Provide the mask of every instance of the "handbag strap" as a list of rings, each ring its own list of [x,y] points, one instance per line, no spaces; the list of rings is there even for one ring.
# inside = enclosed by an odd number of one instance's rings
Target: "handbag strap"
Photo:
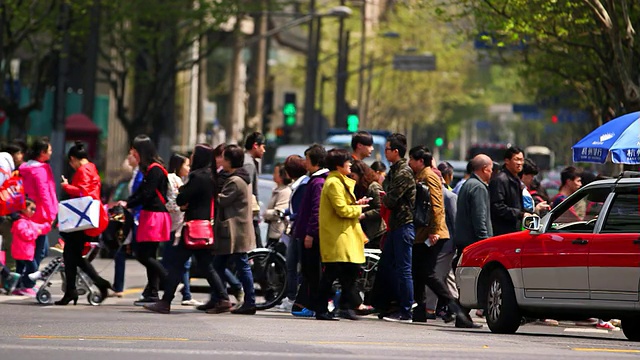
[[[213,196],[211,200],[210,211],[210,218],[213,223],[215,216],[214,210],[216,209],[214,207],[215,199]]]

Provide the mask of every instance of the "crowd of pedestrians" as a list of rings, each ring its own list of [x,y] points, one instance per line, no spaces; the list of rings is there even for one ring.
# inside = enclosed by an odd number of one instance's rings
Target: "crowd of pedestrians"
[[[148,135],[138,135],[132,142],[127,160],[133,174],[128,185],[129,198],[116,204],[129,210],[134,224],[128,238],[115,254],[115,277],[113,286],[99,275],[81,253],[86,242],[94,241],[106,229],[109,216],[102,206],[98,228],[63,234],[66,292],[56,305],[77,303],[76,279],[78,268],[85,272],[99,289],[104,300],[108,295],[121,297],[124,287],[125,258],[131,253],[146,268],[147,284],[136,304],[158,313],[169,313],[178,287],[183,283],[181,304],[211,313],[229,312],[245,315],[256,314],[256,292],[247,253],[264,244],[286,254],[287,280],[286,296],[276,308],[301,317],[314,317],[319,320],[358,319],[359,315],[377,311],[381,319],[396,322],[422,322],[439,317],[462,328],[480,327],[459,304],[454,274],[456,263],[465,247],[489,237],[521,230],[524,216],[544,213],[581,187],[579,172],[571,166],[562,172],[560,193],[550,200],[535,178],[539,169],[517,146],[506,149],[503,167],[494,173],[494,161],[482,153],[469,161],[464,178],[452,190],[453,168],[448,162],[436,164],[429,149],[421,145],[408,149],[405,135],[394,133],[386,139],[384,155],[391,165],[389,171],[381,161],[366,164],[373,151],[373,136],[361,130],[352,136],[351,151],[311,145],[302,156],[292,155],[274,167],[273,178],[276,186],[262,215],[257,202],[259,163],[265,152],[265,137],[256,131],[244,140],[244,147],[222,144],[216,148],[198,143],[189,156],[174,154],[166,165]],[[5,146],[0,154],[0,180],[6,180],[18,169],[28,198],[25,209],[0,224],[3,246],[11,254],[1,273],[4,286],[16,294],[34,296],[34,283],[28,275],[37,271],[48,247],[47,234],[56,221],[58,203],[55,180],[48,162],[53,150],[46,138],[35,140],[29,149],[20,141]],[[62,176],[62,187],[70,198],[88,196],[100,200],[101,182],[95,165],[91,163],[84,145],[79,142],[69,149],[67,159],[74,173],[70,183]],[[378,272],[371,291],[363,300],[355,286],[367,247],[381,250]],[[210,298],[205,304],[193,299],[188,283],[192,259],[211,287]],[[198,225],[208,221],[214,244],[194,245],[192,239],[205,237]],[[261,218],[269,224],[266,238],[261,240],[258,225]],[[15,259],[16,274],[9,272]],[[341,286],[338,292],[334,286],[336,279]],[[22,162],[26,152],[29,160]],[[232,264],[235,274],[227,268]]]

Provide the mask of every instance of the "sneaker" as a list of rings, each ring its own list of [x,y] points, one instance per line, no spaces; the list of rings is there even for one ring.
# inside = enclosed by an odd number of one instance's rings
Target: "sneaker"
[[[614,331],[618,329],[614,326],[614,325],[607,321],[608,322],[602,321],[604,320],[599,320],[597,324],[595,325],[597,329],[601,329]]]
[[[21,289],[17,289],[12,292],[13,295],[24,296],[32,297],[36,297],[36,290],[35,290],[32,288],[19,288]]]
[[[291,300],[287,297],[285,297],[279,305],[274,308],[277,310],[283,312],[291,312],[294,304],[294,301]]]
[[[315,316],[316,320],[331,321],[337,321],[340,319],[335,317],[330,313],[320,313]]]
[[[357,316],[355,311],[350,309],[348,310],[340,310],[338,313],[339,316],[344,319],[352,320],[356,321],[361,319]]]
[[[334,300],[329,300],[328,303],[327,307],[329,312],[333,312],[336,308],[334,304]]]
[[[196,306],[203,305],[203,303],[197,300],[193,299],[188,299],[190,300],[183,300],[181,303],[182,306]]]
[[[243,305],[235,309],[231,310],[232,315],[233,314],[246,315],[255,315],[257,310],[255,306],[248,306],[244,304]]]
[[[310,310],[307,308],[303,308],[302,310],[298,311],[293,311],[290,313],[294,316],[299,317],[311,318],[316,316],[316,313],[314,311]]]
[[[383,320],[391,322],[412,323],[412,316],[409,314],[395,313],[387,316],[383,317]]]
[[[143,306],[147,304],[155,303],[160,301],[161,300],[157,297],[141,297],[140,299],[134,302],[134,306]]]
[[[42,277],[42,272],[40,271],[36,271],[36,272],[29,274],[28,277],[31,281],[36,281],[41,279]]]
[[[12,294],[16,287],[21,277],[21,275],[17,273],[10,273],[9,277],[8,278],[4,280],[3,288],[4,288],[7,294]]]

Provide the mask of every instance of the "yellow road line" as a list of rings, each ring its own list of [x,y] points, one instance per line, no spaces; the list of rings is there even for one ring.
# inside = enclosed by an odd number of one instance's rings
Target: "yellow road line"
[[[131,289],[126,289],[122,292],[123,296],[126,295],[143,292],[144,288],[129,288]]]
[[[356,345],[379,346],[400,346],[431,347],[429,348],[438,347],[451,347],[451,344],[422,343],[391,342],[382,342],[360,341],[290,341],[293,343],[315,345]],[[473,346],[473,348],[488,348],[488,346],[482,346],[478,345],[477,347]]]
[[[571,350],[575,351],[590,352],[599,352],[618,353],[640,353],[640,350],[628,349],[621,349],[601,348],[572,348]]]
[[[52,335],[24,335],[19,338],[24,339],[34,339],[57,340],[105,340],[128,341],[190,341],[186,338],[175,338],[153,337],[142,337],[112,336],[74,336]]]

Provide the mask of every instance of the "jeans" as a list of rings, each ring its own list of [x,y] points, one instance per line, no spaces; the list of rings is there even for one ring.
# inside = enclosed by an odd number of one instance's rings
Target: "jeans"
[[[35,266],[35,262],[31,260],[16,260],[16,272],[21,275],[19,283],[17,287],[20,288],[32,288],[35,286],[35,282],[29,279],[28,275],[38,270]]]
[[[248,257],[246,253],[237,253],[233,254],[219,255],[214,256],[213,265],[218,274],[221,278],[225,276],[228,261],[231,259],[235,262],[237,274],[245,293],[244,302],[243,306],[254,307],[255,305],[255,292],[253,276],[251,270],[248,260]]]
[[[175,232],[171,232],[171,236],[170,241],[164,244],[163,257],[161,262],[165,269],[170,269],[174,265],[176,256],[178,255],[178,248],[179,244],[173,247],[173,243],[175,239]],[[182,300],[192,300],[192,295],[190,289],[190,280],[189,271],[191,267],[191,256],[184,263],[184,265],[179,270],[180,280],[184,285],[181,290],[182,296]]]
[[[384,273],[394,277],[394,281],[391,284],[395,283],[396,289],[396,296],[400,306],[400,311],[405,315],[410,315],[414,294],[412,274],[412,248],[415,237],[415,233],[413,223],[402,226],[388,233],[387,238],[384,244],[383,257],[379,265]]]
[[[124,290],[125,280],[125,274],[127,255],[127,245],[121,245],[114,255],[114,261],[115,267],[113,288],[115,292],[121,292]],[[137,226],[134,222],[131,232],[131,237],[132,235],[130,246],[131,250],[135,253],[136,249],[136,240]]]
[[[141,264],[145,266],[147,274],[147,285],[143,293],[143,297],[150,298],[157,298],[158,296],[159,285],[160,281],[166,281],[167,271],[157,259],[157,253],[159,245],[159,242],[137,242],[137,249],[136,258]]]
[[[49,246],[48,235],[40,235],[36,240],[36,246],[33,260],[37,271],[39,267],[41,262],[48,254]]]
[[[302,240],[292,238],[289,242],[286,253],[287,282],[287,287],[285,295],[291,301],[295,300],[300,278],[298,269],[298,265],[300,262],[302,247],[303,245]]]
[[[165,282],[164,294],[162,300],[170,304],[173,299],[176,289],[180,282],[184,280],[183,276],[186,264],[193,255],[196,258],[198,266],[203,270],[211,289],[211,303],[216,303],[222,300],[229,300],[228,295],[218,273],[214,270],[213,263],[213,257],[210,249],[204,249],[192,250],[185,248],[184,244],[181,240],[176,247],[169,244],[164,244],[168,247],[171,247],[173,253],[168,264],[169,272]]]

